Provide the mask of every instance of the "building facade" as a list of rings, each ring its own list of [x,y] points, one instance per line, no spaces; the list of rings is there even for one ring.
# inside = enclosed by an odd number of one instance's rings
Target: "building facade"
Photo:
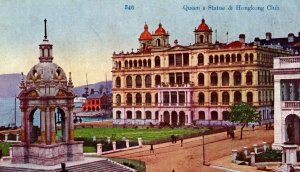
[[[167,123],[171,125],[189,125],[193,124],[206,125],[220,125],[225,124],[229,114],[229,106],[242,101],[252,104],[256,107],[261,116],[261,121],[269,122],[273,117],[273,78],[270,72],[273,66],[273,57],[290,55],[291,51],[279,48],[272,48],[261,45],[258,40],[256,42],[246,43],[244,34],[239,34],[239,40],[228,43],[212,43],[212,29],[206,24],[203,18],[201,23],[194,31],[195,40],[193,44],[186,46],[180,45],[176,39],[173,46],[169,42],[169,33],[165,31],[161,23],[152,35],[149,31],[146,23],[144,29],[139,38],[140,47],[137,52],[126,52],[114,53],[112,58],[113,62],[112,77],[113,75],[113,112],[114,124],[135,124],[135,125]]]
[[[274,68],[272,72],[274,76],[274,109],[274,140],[273,149],[282,149],[282,145],[286,142],[294,143],[299,146],[300,142],[300,88],[300,56],[294,56],[290,57],[279,57],[274,59]]]

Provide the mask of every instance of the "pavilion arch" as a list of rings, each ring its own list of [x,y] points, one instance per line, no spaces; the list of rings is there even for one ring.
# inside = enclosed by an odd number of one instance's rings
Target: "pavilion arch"
[[[218,112],[216,111],[212,111],[211,114],[211,120],[218,120]]]
[[[240,91],[235,91],[234,94],[234,103],[237,104],[241,102],[242,100],[242,96]]]
[[[205,97],[204,93],[200,92],[198,95],[198,104],[200,105],[204,105],[205,101]]]
[[[152,119],[152,115],[151,111],[147,111],[145,112],[146,118],[147,119]]]
[[[179,125],[181,126],[185,124],[185,112],[184,111],[180,111],[179,114]]]
[[[201,52],[199,55],[198,53],[198,65],[203,65],[204,63],[204,56]]]
[[[211,105],[218,105],[218,93],[214,92],[212,92],[211,95]]]
[[[161,46],[161,41],[162,40],[158,39],[156,41],[156,46],[159,46],[157,47]]]
[[[152,80],[150,75],[146,75],[145,78],[145,86],[146,88],[150,88],[152,84],[151,81],[152,83],[151,79]]]
[[[229,111],[223,111],[222,114],[222,119],[228,121],[230,118]]]
[[[251,71],[248,71],[246,74],[246,84],[248,85],[252,85],[253,81],[253,76]]]
[[[287,141],[294,143],[298,145],[300,144],[300,137],[299,139],[300,133],[299,135],[300,127],[300,119],[297,115],[293,114],[289,114],[285,119],[285,133]],[[289,140],[289,131],[291,134],[291,140]]]
[[[201,120],[205,120],[205,112],[203,111],[199,111],[198,114],[198,119]]]
[[[161,84],[161,76],[160,75],[156,75],[155,78],[155,86],[157,86]]]
[[[132,113],[132,111],[126,111],[126,119],[132,119],[133,118]]]
[[[128,88],[132,88],[132,77],[130,75],[126,77],[126,87]]]
[[[42,136],[41,135],[41,121],[36,119],[40,119],[41,117],[41,113],[39,112],[41,112],[39,107],[36,107],[32,110],[31,111],[29,117],[29,122],[31,126],[30,128],[31,130],[31,134],[30,141],[28,142],[33,143],[38,141],[38,137]]]
[[[142,112],[140,111],[136,111],[136,118],[134,119],[142,119]]]
[[[142,86],[142,77],[139,75],[137,75],[135,79],[136,84],[136,88],[141,88]]]
[[[241,79],[242,81],[241,74],[239,71],[235,71],[233,75],[234,75],[234,85],[237,86],[241,85]]]
[[[145,101],[146,105],[151,105],[152,99],[151,94],[150,93],[146,93],[145,97]]]
[[[229,82],[230,78],[229,80],[230,76],[229,78],[229,73],[227,72],[223,72],[222,75],[222,86],[229,86]]]
[[[205,81],[204,74],[203,73],[199,73],[198,76],[198,84],[199,86],[203,86],[204,84],[204,79]]]
[[[136,105],[142,105],[142,97],[140,93],[137,93],[135,97],[135,101]]]
[[[157,56],[155,58],[155,67],[160,67],[160,58],[161,57]]]
[[[211,86],[217,86],[218,82],[218,77],[216,72],[212,72],[210,76]]]
[[[126,96],[126,104],[128,105],[132,105],[132,94],[130,93],[129,92]]]
[[[225,105],[229,105],[230,100],[230,96],[228,92],[224,91],[222,94],[222,104]]]
[[[121,86],[121,78],[120,77],[116,77],[116,88],[120,88]]]
[[[170,115],[168,111],[164,111],[163,117],[164,121],[164,123],[165,123],[169,124],[170,122]]]

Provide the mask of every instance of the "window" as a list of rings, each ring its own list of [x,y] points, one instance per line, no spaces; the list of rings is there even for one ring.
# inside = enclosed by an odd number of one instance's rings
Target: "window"
[[[117,77],[116,80],[116,88],[120,88],[121,86],[121,81],[120,77]]]
[[[249,104],[253,104],[253,96],[252,92],[248,92],[247,95],[247,103]]]
[[[248,85],[252,85],[252,72],[248,71],[246,75],[246,84]]]
[[[132,95],[130,93],[126,95],[128,96],[126,97],[127,101],[127,105],[132,105]]]
[[[223,92],[222,95],[222,104],[225,105],[229,105],[230,100],[230,96],[228,92]]]
[[[141,88],[142,86],[142,79],[140,75],[137,75],[136,78],[136,88]]]
[[[182,54],[176,54],[176,66],[182,66]]]
[[[116,105],[119,106],[121,105],[121,98],[120,94],[117,94],[116,97]]]
[[[136,111],[136,119],[142,119],[142,115],[141,111]]]
[[[126,81],[126,87],[128,88],[132,88],[132,77],[131,76],[127,76]]]
[[[235,72],[234,73],[234,85],[236,86],[241,85],[241,73],[237,71]]]
[[[184,83],[186,84],[190,82],[190,77],[189,72],[185,72],[184,75]]]
[[[211,105],[218,105],[218,94],[216,92],[212,92],[211,95]]]
[[[205,120],[205,112],[204,111],[200,111],[198,112],[199,118],[199,120]]]
[[[151,86],[151,76],[150,75],[146,75],[145,80],[145,86],[146,88],[150,88]]]
[[[205,96],[204,93],[200,92],[198,96],[198,101],[199,105],[204,105],[205,100]]]
[[[146,119],[152,119],[152,116],[151,111],[146,111]]]
[[[242,97],[240,92],[239,91],[235,91],[234,94],[234,103],[237,104],[241,102],[242,101]]]
[[[161,84],[161,79],[160,75],[156,75],[155,78],[155,86],[157,86]]]
[[[174,73],[170,73],[169,76],[169,82],[172,86],[175,82],[175,74]]]
[[[198,65],[203,65],[204,63],[204,57],[202,53],[201,52],[198,56]]]
[[[174,54],[169,54],[169,66],[174,66],[175,62],[174,64]]]
[[[183,56],[183,62],[184,66],[188,66],[189,64],[189,54],[188,53],[184,53]]]
[[[140,93],[137,93],[136,96],[136,105],[141,105],[142,103],[142,97]]]
[[[212,72],[210,77],[211,81],[211,86],[217,86],[218,82],[218,77],[216,72]]]
[[[155,58],[155,67],[160,67],[160,58],[161,57],[157,56]]]
[[[199,86],[203,86],[204,84],[204,74],[203,73],[199,73],[198,76],[198,84]]]
[[[116,119],[121,119],[121,111],[117,111],[116,114]]]
[[[218,120],[218,112],[216,111],[212,111],[211,114],[211,120]]]
[[[126,111],[127,119],[132,119],[132,112],[131,111],[127,111],[127,113]]]
[[[146,104],[147,105],[151,105],[151,94],[150,93],[146,93],[145,99],[146,101],[145,100]]]

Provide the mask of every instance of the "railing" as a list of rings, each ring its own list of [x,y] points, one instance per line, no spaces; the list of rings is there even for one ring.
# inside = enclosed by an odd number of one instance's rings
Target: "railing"
[[[300,101],[285,101],[283,102],[282,103],[282,108],[300,108]]]

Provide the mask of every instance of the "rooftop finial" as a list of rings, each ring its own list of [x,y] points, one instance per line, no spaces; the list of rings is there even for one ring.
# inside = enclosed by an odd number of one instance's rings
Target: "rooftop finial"
[[[47,21],[46,18],[44,21],[45,28],[45,32],[44,39],[47,40],[47,24],[46,26]]]

